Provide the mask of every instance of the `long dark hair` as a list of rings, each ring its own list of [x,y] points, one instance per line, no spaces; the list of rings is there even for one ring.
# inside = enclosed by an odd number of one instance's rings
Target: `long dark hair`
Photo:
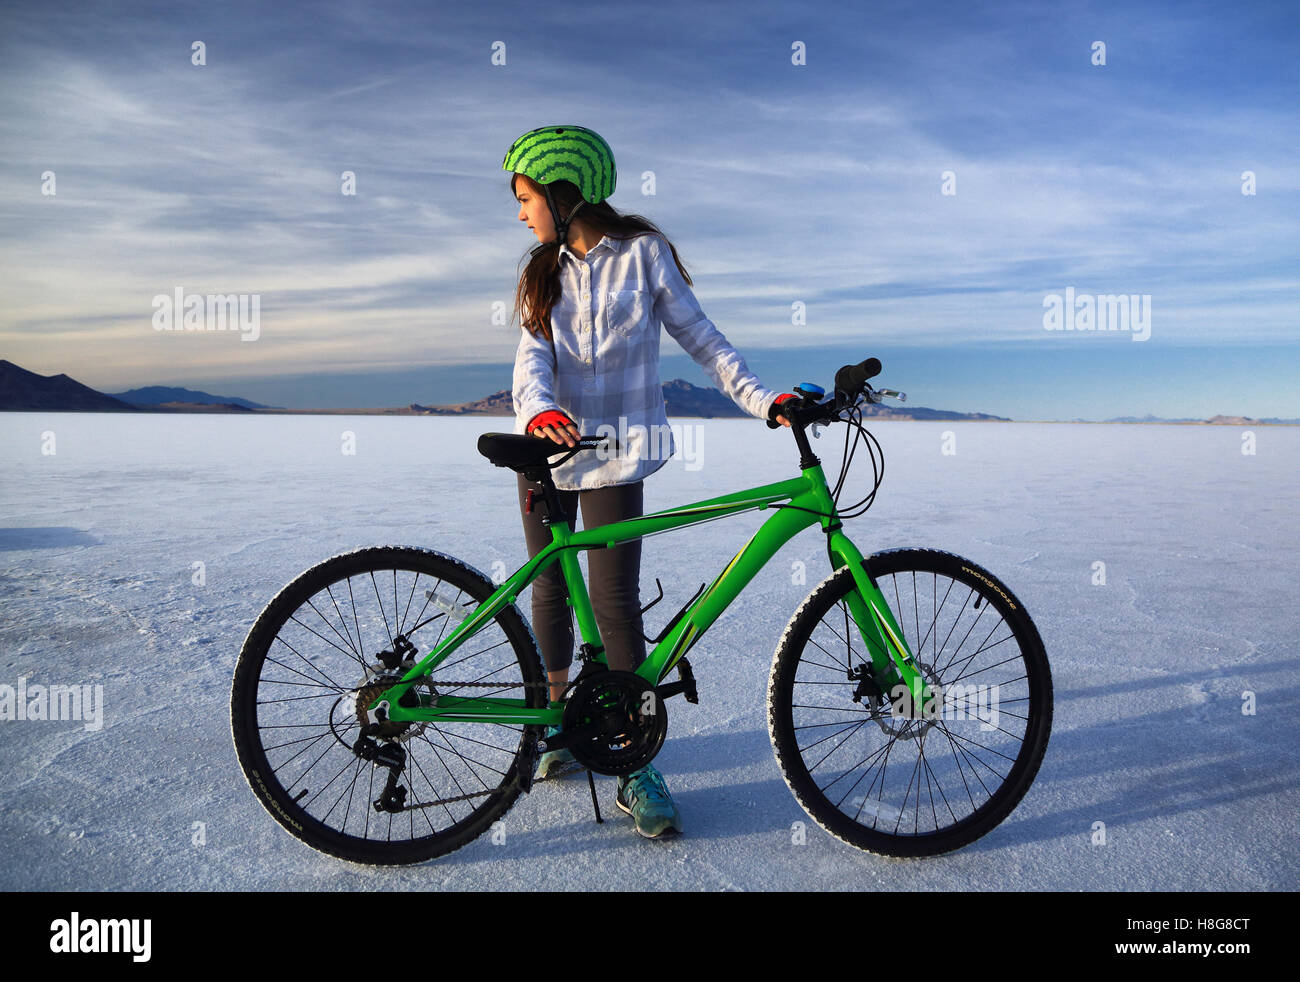
[[[527,265],[518,281],[513,315],[521,316],[522,328],[551,341],[551,312],[561,293],[559,270],[559,241],[540,243],[531,249]],[[691,285],[692,281],[672,244],[654,223],[639,214],[620,214],[605,201],[598,204],[584,203],[573,220],[583,222],[598,234],[624,240],[647,234],[659,234],[668,244],[676,264],[687,284]],[[554,201],[561,215],[567,217],[582,198],[579,188],[569,181],[559,180],[549,184]],[[544,195],[544,191],[526,176],[516,173],[511,176],[510,187],[513,196],[517,178],[523,176],[535,194]]]

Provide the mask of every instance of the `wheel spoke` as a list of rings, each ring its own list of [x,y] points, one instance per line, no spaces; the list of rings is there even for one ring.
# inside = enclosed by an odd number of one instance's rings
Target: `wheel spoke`
[[[315,605],[313,601],[309,599],[308,603],[311,608],[334,633],[334,634],[348,646],[348,649],[360,664],[364,666],[364,660],[360,653],[356,651],[352,644],[351,638],[340,632],[334,625]]]

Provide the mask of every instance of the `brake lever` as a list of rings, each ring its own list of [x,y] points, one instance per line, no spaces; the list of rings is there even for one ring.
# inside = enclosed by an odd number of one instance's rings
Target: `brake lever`
[[[866,394],[860,391],[853,401],[834,409],[834,405],[839,403],[840,394],[838,390],[832,400],[828,400],[822,406],[832,408],[832,415],[824,421],[815,422],[810,424],[809,428],[814,439],[819,438],[823,429],[832,422],[839,422],[844,421],[846,413],[862,404]]]

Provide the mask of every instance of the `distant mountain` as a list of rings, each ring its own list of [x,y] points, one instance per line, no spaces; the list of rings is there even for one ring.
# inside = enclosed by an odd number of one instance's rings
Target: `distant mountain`
[[[864,417],[899,420],[960,420],[983,421],[1012,421],[1008,418],[982,413],[965,413],[930,409],[925,407],[909,407],[878,405],[863,406],[862,413]]]
[[[1205,421],[1208,424],[1245,425],[1259,423],[1260,421],[1252,418],[1237,416],[1216,415]]]
[[[241,398],[225,396],[217,396],[204,392],[180,387],[158,386],[149,386],[111,394],[115,398],[134,405],[147,406],[159,406],[170,404],[181,406],[224,405],[252,409],[279,408],[261,405]]]
[[[72,379],[65,374],[42,376],[24,369],[6,360],[0,359],[0,411],[75,411],[98,412],[128,412],[137,410],[135,406],[90,388]]]
[[[418,404],[412,404],[406,408],[415,415],[436,415],[441,416],[468,415],[513,416],[514,412],[511,390],[502,390],[486,397],[466,403],[440,406],[425,406]]]
[[[666,415],[711,418],[735,418],[749,416],[719,390],[709,387],[698,387],[681,379],[674,379],[662,385],[666,407]]]
[[[224,402],[204,403],[198,402],[168,402],[155,405],[137,407],[143,411],[151,411],[185,413],[220,413],[255,414],[259,411],[246,405]],[[263,407],[269,412],[273,407]]]
[[[1140,417],[1128,416],[1111,418],[1104,421],[1110,423],[1161,423],[1174,422],[1191,423],[1202,422],[1202,420],[1189,418],[1161,418],[1150,414]]]
[[[1216,425],[1294,424],[1300,423],[1299,419],[1267,418],[1258,419],[1242,416],[1217,415],[1207,419],[1185,418],[1163,418],[1150,415],[1139,417],[1118,417],[1104,420],[1108,423],[1174,423]]]

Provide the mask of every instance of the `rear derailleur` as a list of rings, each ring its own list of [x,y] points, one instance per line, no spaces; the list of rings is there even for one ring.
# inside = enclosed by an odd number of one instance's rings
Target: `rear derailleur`
[[[404,808],[408,790],[397,782],[406,765],[406,751],[401,744],[393,742],[378,743],[368,735],[362,734],[352,748],[355,755],[378,766],[388,767],[389,773],[385,786],[379,797],[372,804],[376,811],[401,812]]]
[[[394,723],[388,719],[385,702],[366,709],[370,699],[398,680],[398,675],[379,675],[360,691],[357,698],[357,716],[362,724],[360,734],[351,749],[357,757],[374,765],[388,768],[388,777],[381,795],[372,804],[376,811],[401,812],[404,808],[408,790],[397,782],[406,765],[407,756],[404,746],[398,740],[409,725]]]

